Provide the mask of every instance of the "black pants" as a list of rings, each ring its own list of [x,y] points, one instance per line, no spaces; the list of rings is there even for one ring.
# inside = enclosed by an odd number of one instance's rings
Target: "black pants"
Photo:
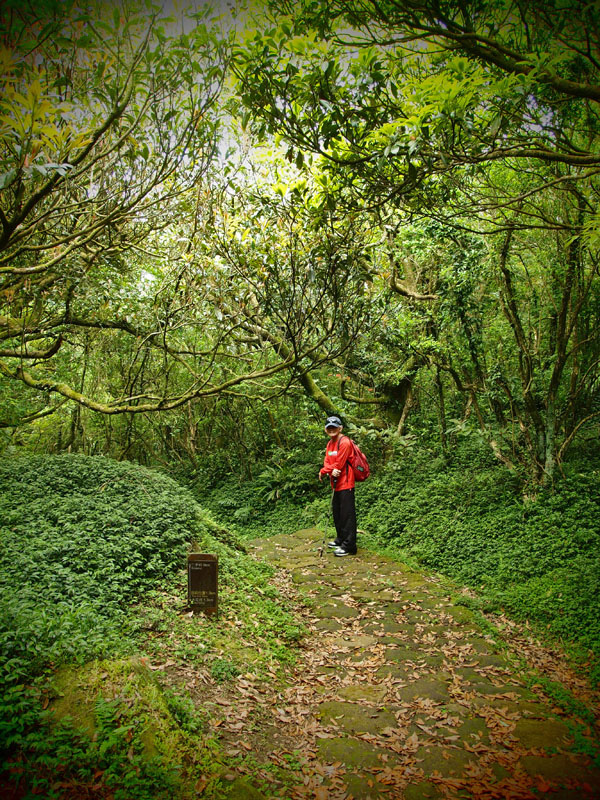
[[[332,508],[337,540],[339,544],[351,553],[355,553],[357,548],[356,539],[357,527],[354,488],[334,491],[332,501]]]

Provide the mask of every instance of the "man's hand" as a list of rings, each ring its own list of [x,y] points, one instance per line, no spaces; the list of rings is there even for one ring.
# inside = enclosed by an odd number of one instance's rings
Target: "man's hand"
[[[318,478],[321,483],[322,480],[322,474],[319,470]]]
[[[333,478],[337,478],[340,476],[341,472],[341,470],[337,469],[333,469],[331,475],[332,473]]]

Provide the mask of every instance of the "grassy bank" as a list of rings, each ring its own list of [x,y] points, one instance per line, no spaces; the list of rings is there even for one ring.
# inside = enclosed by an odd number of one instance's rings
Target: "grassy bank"
[[[193,785],[201,774],[219,783],[219,750],[204,727],[201,709],[157,677],[165,663],[207,666],[214,682],[226,680],[250,669],[258,672],[291,663],[300,629],[269,581],[270,570],[246,556],[243,545],[194,500],[188,491],[166,476],[129,463],[119,463],[100,457],[60,456],[9,459],[0,466],[0,740],[3,780],[49,798],[94,791],[94,796],[128,799],[194,796]],[[217,621],[183,614],[186,597],[185,560],[191,546],[218,555],[222,613]],[[251,638],[254,648],[242,644]]]

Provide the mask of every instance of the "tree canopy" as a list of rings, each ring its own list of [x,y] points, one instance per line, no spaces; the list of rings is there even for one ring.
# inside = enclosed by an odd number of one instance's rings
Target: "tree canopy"
[[[477,431],[504,465],[534,481],[551,480],[576,437],[600,415],[598,316],[599,68],[598,11],[585,3],[471,2],[296,2],[233,19],[204,8],[169,18],[160,8],[127,0],[117,6],[99,1],[82,11],[75,5],[40,4],[35,10],[8,3],[2,11],[2,127],[0,187],[0,365],[7,431],[52,415],[70,420],[69,447],[78,439],[84,409],[110,416],[181,410],[180,424],[189,434],[222,401],[251,406],[303,395],[316,411],[335,412],[386,436],[407,436],[432,414],[445,452],[452,437]]]

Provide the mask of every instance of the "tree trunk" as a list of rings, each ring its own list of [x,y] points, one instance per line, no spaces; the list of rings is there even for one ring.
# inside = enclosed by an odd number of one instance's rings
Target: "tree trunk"
[[[446,427],[445,399],[443,385],[440,375],[440,369],[436,366],[434,381],[438,395],[438,410],[440,429],[440,436],[443,453],[445,458],[448,459],[448,449]]]

